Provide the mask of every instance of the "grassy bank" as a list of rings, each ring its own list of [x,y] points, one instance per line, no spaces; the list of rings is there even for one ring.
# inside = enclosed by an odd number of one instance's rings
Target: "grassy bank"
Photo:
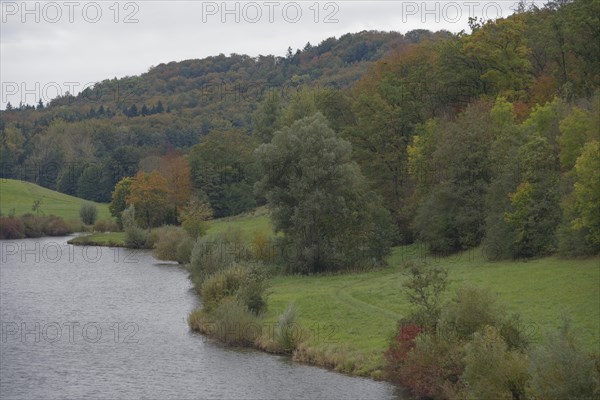
[[[51,190],[29,182],[10,179],[2,179],[0,182],[0,209],[3,215],[7,215],[14,210],[16,216],[32,212],[32,206],[35,200],[41,200],[39,209],[46,215],[55,215],[61,217],[67,221],[72,220],[79,220],[79,214],[80,206],[89,201]],[[107,204],[95,203],[98,211],[98,219],[111,219]]]
[[[237,229],[250,236],[256,233],[272,234],[272,226],[265,208],[259,208],[256,211],[238,216],[219,219],[208,222],[207,236],[225,232],[230,229]],[[76,245],[90,245],[120,247],[125,247],[125,232],[109,232],[107,233],[96,233],[89,235],[81,236],[71,239],[68,243]]]
[[[387,268],[368,272],[313,276],[276,276],[271,283],[266,323],[273,325],[290,302],[295,303],[299,311],[299,322],[308,332],[307,339],[294,356],[298,360],[331,367],[344,372],[377,377],[384,364],[383,354],[396,327],[397,320],[407,314],[409,307],[401,286],[405,278],[403,267],[408,260],[419,260],[448,268],[451,282],[448,297],[459,285],[472,284],[488,288],[499,296],[499,300],[507,304],[510,313],[519,313],[522,318],[522,330],[535,341],[542,341],[545,333],[559,326],[562,316],[568,316],[584,345],[591,351],[597,351],[600,339],[600,258],[569,260],[552,257],[526,261],[493,261],[488,259],[481,248],[446,257],[431,258],[418,245],[395,248]],[[239,219],[231,218],[214,222],[208,234],[212,234],[238,226],[246,232],[258,231],[267,232],[270,226],[265,214],[245,215]]]
[[[96,233],[89,235],[79,236],[72,239],[68,241],[69,244],[87,246],[97,246],[120,247],[125,247],[125,232],[109,232],[107,233]]]

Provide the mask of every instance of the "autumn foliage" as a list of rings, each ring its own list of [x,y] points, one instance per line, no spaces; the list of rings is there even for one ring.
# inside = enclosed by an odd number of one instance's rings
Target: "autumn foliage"
[[[159,172],[166,180],[170,203],[180,210],[189,200],[191,192],[191,174],[190,165],[187,158],[175,151],[169,151],[166,155],[157,158],[156,162],[150,170]]]
[[[170,197],[172,193],[168,186],[166,178],[157,171],[147,173],[139,172],[133,179],[130,185],[130,193],[127,199],[127,203],[135,205],[136,215],[136,222],[142,227],[147,228],[159,226],[163,224],[173,217],[175,212],[173,205],[170,201]]]
[[[408,354],[415,346],[415,338],[424,330],[418,325],[413,323],[409,323],[404,325],[400,325],[398,333],[389,349],[385,353],[386,360],[392,365],[398,365],[406,360]]]

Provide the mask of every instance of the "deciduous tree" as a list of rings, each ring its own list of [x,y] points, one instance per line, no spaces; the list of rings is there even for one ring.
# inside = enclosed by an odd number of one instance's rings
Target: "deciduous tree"
[[[116,184],[114,189],[112,193],[112,200],[109,206],[109,210],[112,216],[116,219],[117,223],[122,230],[123,226],[122,213],[127,207],[127,199],[130,194],[130,186],[133,180],[130,176],[122,179]]]
[[[257,179],[257,174],[254,159],[252,152],[256,146],[252,137],[239,131],[213,131],[204,138],[202,142],[194,147],[189,156],[193,186],[195,189],[203,191],[208,197],[215,217],[220,217],[238,214],[249,210],[256,206],[253,190],[253,186]]]
[[[126,200],[128,204],[134,205],[136,222],[143,228],[149,228],[158,226],[170,222],[174,219],[175,211],[174,206],[170,201],[170,197],[171,193],[169,189],[167,180],[157,170],[149,173],[139,172],[133,179],[130,184],[130,193]]]
[[[276,133],[271,143],[262,145],[256,152],[264,177],[257,185],[258,192],[267,198],[275,229],[285,233],[286,242],[289,246],[288,260],[293,270],[306,273],[354,267],[381,261],[388,252],[392,237],[388,216],[380,207],[376,197],[369,192],[359,168],[351,159],[351,144],[340,138],[327,125],[327,119],[319,113],[313,116],[302,119]]]

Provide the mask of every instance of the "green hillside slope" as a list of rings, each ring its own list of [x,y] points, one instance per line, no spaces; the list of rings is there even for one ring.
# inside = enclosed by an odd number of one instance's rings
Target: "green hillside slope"
[[[33,183],[10,179],[0,179],[0,208],[2,215],[7,215],[14,209],[16,215],[21,215],[32,211],[32,206],[35,200],[41,200],[39,210],[46,215],[56,215],[62,217],[67,220],[72,219],[78,219],[80,206],[88,201],[76,197],[64,194],[44,188]],[[95,203],[98,209],[98,219],[107,219],[111,218],[108,208],[108,204]]]

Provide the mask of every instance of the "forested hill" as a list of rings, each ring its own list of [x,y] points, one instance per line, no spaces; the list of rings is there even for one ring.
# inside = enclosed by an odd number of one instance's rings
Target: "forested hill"
[[[141,75],[103,81],[75,96],[67,94],[38,105],[8,105],[6,111],[0,111],[0,131],[2,138],[0,150],[1,176],[31,181],[52,189],[94,200],[108,202],[115,183],[122,177],[135,174],[142,156],[164,154],[166,150],[175,148],[185,152],[209,132],[235,130],[250,134],[259,104],[276,95],[284,105],[298,93],[348,89],[377,61],[401,48],[439,34],[418,30],[405,35],[395,32],[363,32],[326,39],[314,46],[309,43],[301,50],[288,49],[286,57],[273,56],[223,55],[158,65]],[[83,190],[77,182],[89,163],[103,172],[89,172],[93,177],[100,174],[104,177]]]
[[[43,119],[61,118],[67,121],[73,121],[102,116],[113,116],[121,114],[131,117],[171,111],[188,113],[201,118],[205,122],[204,131],[210,129],[211,121],[223,119],[235,127],[248,127],[250,121],[247,106],[262,100],[268,91],[279,90],[285,95],[290,95],[307,86],[313,87],[346,88],[356,82],[372,63],[404,45],[431,36],[431,31],[414,31],[405,36],[395,32],[364,31],[359,33],[342,35],[339,39],[329,38],[314,46],[308,42],[302,50],[288,48],[286,57],[270,55],[251,56],[238,54],[220,55],[159,65],[138,76],[104,80],[85,90],[76,97],[66,94],[50,101],[46,110],[48,116]],[[17,108],[30,109],[34,106],[21,105]]]
[[[592,252],[600,243],[597,178],[600,102],[600,0],[559,0],[540,7],[525,5],[510,17],[487,21],[470,20],[471,34],[417,31],[405,34],[372,32],[345,35],[295,52],[289,51],[287,57],[229,55],[156,66],[141,76],[103,82],[76,97],[64,96],[38,108],[26,106],[2,112],[0,157],[3,177],[29,180],[52,189],[96,201],[109,202],[116,183],[124,177],[154,170],[156,186],[174,182],[175,170],[180,171],[197,196],[206,198],[215,217],[233,215],[253,208],[266,200],[255,196],[254,184],[262,178],[253,154],[260,144],[270,142],[274,133],[320,111],[331,128],[352,146],[352,158],[360,167],[371,190],[380,197],[393,218],[403,242],[422,240],[438,252],[454,252],[486,242],[498,253],[532,256],[553,252],[561,240],[566,250],[581,246],[579,253]],[[142,174],[137,183],[147,185]],[[176,193],[176,187],[160,189]]]

